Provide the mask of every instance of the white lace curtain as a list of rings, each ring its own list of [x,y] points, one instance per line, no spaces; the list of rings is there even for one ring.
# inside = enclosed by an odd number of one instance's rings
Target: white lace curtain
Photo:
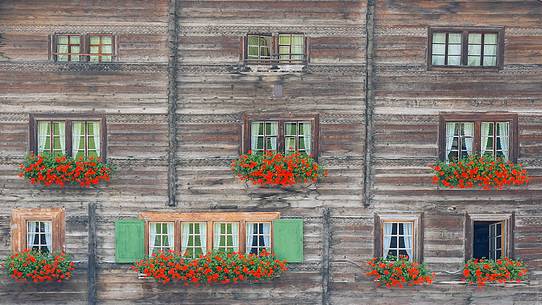
[[[75,158],[80,150],[80,146],[81,132],[83,128],[83,122],[74,122],[72,126],[72,154]]]
[[[449,160],[449,156],[452,148],[454,137],[456,130],[457,123],[450,122],[446,124],[446,160]]]
[[[386,258],[387,257],[391,246],[392,228],[393,223],[389,223],[388,222],[384,223],[384,228],[383,247],[383,253],[382,257]]]

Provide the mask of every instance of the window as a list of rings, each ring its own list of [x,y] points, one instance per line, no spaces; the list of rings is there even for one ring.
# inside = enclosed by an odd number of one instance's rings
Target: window
[[[512,241],[511,234],[511,224],[513,218],[511,214],[488,215],[486,214],[467,214],[466,230],[467,234],[466,259],[475,258],[497,259],[506,256],[511,256],[511,246]]]
[[[169,222],[153,222],[149,224],[150,234],[149,243],[149,252],[154,253],[160,251],[166,251],[175,249],[173,244],[174,238],[174,234],[173,223]]]
[[[298,116],[287,115],[283,116],[277,115],[245,115],[245,125],[244,152],[250,150],[254,153],[261,153],[268,151],[287,153],[298,152],[317,157],[318,153],[318,132],[319,124],[317,115],[309,116]]]
[[[226,252],[239,252],[239,223],[229,223],[217,222],[214,226],[214,238],[213,249],[214,249]]]
[[[503,61],[504,41],[504,28],[499,28],[429,28],[428,66],[439,67],[463,67],[502,68]]]
[[[444,161],[455,161],[461,158],[474,154],[484,155],[503,158],[505,160],[516,161],[518,152],[517,133],[517,115],[506,113],[481,113],[477,114],[472,113],[468,114],[441,114],[440,119],[440,159]]]
[[[246,231],[246,253],[258,254],[264,250],[271,253],[271,223],[246,223]]]
[[[144,212],[140,215],[145,221],[146,231],[150,241],[146,249],[146,253],[152,253],[157,250],[172,249],[186,257],[195,258],[209,250],[234,251],[239,251],[247,253],[258,253],[264,249],[271,250],[271,233],[273,221],[278,220],[281,214],[274,212],[236,213],[178,213]],[[177,248],[175,244],[180,245],[180,252]]]
[[[295,33],[276,33],[274,34],[249,34],[242,38],[241,44],[242,46],[242,59],[248,64],[306,64],[309,58],[308,51],[308,39],[303,34]]]
[[[89,36],[89,50],[90,56],[89,58],[90,62],[111,62],[113,57],[113,39],[112,35],[108,34],[93,34]]]
[[[411,261],[421,259],[421,241],[418,237],[420,229],[420,215],[376,215],[376,226],[375,231],[376,237],[375,252],[375,256],[382,257],[393,257],[406,256]]]
[[[115,37],[111,34],[89,34],[85,35],[79,34],[54,34],[50,40],[51,47],[50,48],[51,59],[57,62],[74,62],[87,61],[96,63],[111,62],[116,55],[115,52]]]
[[[74,158],[87,157],[100,157],[105,158],[106,146],[106,139],[105,132],[106,130],[105,115],[93,115],[77,117],[69,115],[30,115],[30,131],[31,137],[30,146],[30,150],[36,153],[47,152],[53,154],[65,154],[73,156]]]
[[[207,223],[203,222],[183,222],[181,226],[182,234],[181,241],[182,245],[181,250],[182,255],[191,258],[195,258],[207,252],[207,231],[206,227]]]
[[[12,252],[18,252],[26,248],[50,253],[64,249],[64,210],[60,208],[38,208],[34,209],[16,209],[12,210],[11,220]]]
[[[56,35],[56,61],[63,62],[80,62],[81,46],[81,35],[77,34],[62,34],[60,35]]]

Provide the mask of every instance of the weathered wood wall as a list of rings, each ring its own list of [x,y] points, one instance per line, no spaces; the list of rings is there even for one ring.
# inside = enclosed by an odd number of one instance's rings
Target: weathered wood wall
[[[22,286],[0,278],[0,304],[65,303],[87,303],[88,203],[96,203],[97,304],[168,303],[199,304],[381,304],[533,304],[541,302],[542,256],[542,220],[540,175],[542,168],[542,108],[537,104],[542,98],[542,5],[536,1],[268,1],[177,1],[177,69],[168,75],[168,30],[170,1],[117,1],[112,2],[92,1],[68,4],[63,1],[5,1],[0,3],[0,221],[0,258],[10,254],[9,218],[12,207],[66,207],[66,247],[80,263],[74,282],[40,287]],[[290,265],[290,271],[273,283],[206,288],[162,287],[149,280],[141,280],[125,265],[114,264],[114,220],[134,216],[145,210],[180,211],[279,211],[283,216],[305,218],[305,263]],[[457,271],[463,263],[465,214],[487,212],[515,213],[514,243],[516,256],[526,259],[531,271],[529,287],[479,290],[440,282],[432,286],[401,290],[375,289],[359,267],[374,254],[374,213],[410,212],[423,213],[424,259],[434,271]],[[493,192],[469,191],[439,191],[432,185],[428,165],[437,159],[438,113],[442,111],[491,111],[498,110],[519,113],[520,157],[534,177],[526,190]],[[72,187],[50,190],[31,187],[16,176],[17,166],[28,149],[28,113],[68,112],[106,113],[108,135],[108,157],[120,168],[111,183],[89,191]],[[290,112],[294,114],[316,113],[320,115],[320,162],[329,169],[329,176],[321,183],[305,190],[287,191],[246,188],[231,176],[228,163],[240,153],[242,113],[254,113]],[[505,68],[500,71],[426,71],[427,26],[505,26]],[[311,62],[305,71],[288,73],[239,72],[239,38],[249,32],[302,32],[311,38]],[[47,35],[56,32],[111,32],[119,36],[119,61],[105,65],[48,63]],[[176,142],[174,158],[176,207],[168,207],[168,77],[176,77]],[[370,156],[367,180],[369,201],[364,201],[364,157]],[[459,275],[438,273],[438,281],[459,279]],[[283,85],[283,97],[273,97],[274,85]],[[367,54],[368,39],[372,39],[373,53]],[[371,112],[372,124],[366,125],[366,114]],[[365,131],[369,132],[370,143],[365,147]],[[366,66],[374,67],[374,72],[366,74]]]

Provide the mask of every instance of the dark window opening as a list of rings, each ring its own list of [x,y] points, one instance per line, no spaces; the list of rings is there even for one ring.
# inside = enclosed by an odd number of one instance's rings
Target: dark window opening
[[[473,258],[497,259],[503,257],[504,241],[504,222],[484,221],[478,221],[474,223],[473,253]]]

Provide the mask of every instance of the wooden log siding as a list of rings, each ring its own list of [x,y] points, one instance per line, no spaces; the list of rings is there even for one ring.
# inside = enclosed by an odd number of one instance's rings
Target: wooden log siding
[[[540,301],[542,270],[541,227],[542,124],[541,99],[542,4],[538,1],[388,1],[384,0],[334,1],[116,1],[115,8],[96,0],[74,3],[22,1],[0,1],[0,204],[0,258],[11,254],[11,213],[13,209],[61,208],[65,210],[65,247],[79,264],[73,281],[43,286],[20,285],[0,276],[0,304],[173,304],[269,304],[361,304],[435,304],[535,304]],[[150,279],[141,279],[124,264],[115,264],[115,220],[138,217],[144,211],[163,213],[219,212],[271,212],[304,220],[304,263],[290,264],[290,270],[272,283],[189,288],[178,285],[159,286]],[[497,112],[517,114],[518,162],[524,163],[531,176],[530,186],[501,191],[440,190],[432,185],[429,165],[438,159],[440,113]],[[107,121],[107,158],[119,167],[111,182],[91,189],[34,187],[16,177],[17,167],[29,147],[29,114],[102,113]],[[232,176],[228,165],[242,150],[243,113],[268,114],[281,112],[296,115],[319,114],[319,162],[329,169],[329,176],[316,186],[289,190],[246,187]],[[509,223],[512,254],[527,261],[530,271],[529,284],[508,289],[492,287],[482,290],[450,283],[459,279],[468,246],[468,215],[513,215]],[[429,287],[402,290],[377,288],[365,275],[365,263],[382,246],[377,236],[379,215],[421,215],[419,241],[423,241],[421,257],[437,275],[437,283]],[[502,69],[428,68],[429,28],[504,28],[504,49]],[[310,62],[301,69],[258,72],[243,69],[240,39],[249,33],[303,33],[310,41]],[[59,63],[49,61],[48,37],[55,33],[112,33],[117,39],[118,55],[114,63]],[[173,190],[177,206],[169,205]]]

